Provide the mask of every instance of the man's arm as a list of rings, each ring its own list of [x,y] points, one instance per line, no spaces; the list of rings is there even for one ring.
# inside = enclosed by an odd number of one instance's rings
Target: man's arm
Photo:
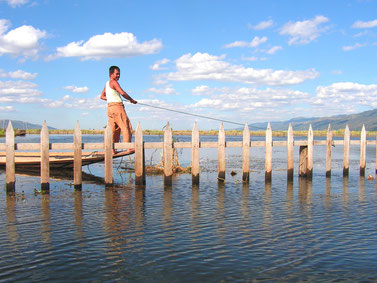
[[[106,89],[105,91],[106,87],[105,86],[100,96],[100,99],[105,100],[107,100],[106,93]]]
[[[111,80],[110,83],[110,87],[114,89],[119,93],[125,98],[129,100],[131,103],[135,104],[138,102],[136,101],[129,96],[120,86],[118,82],[114,80]]]

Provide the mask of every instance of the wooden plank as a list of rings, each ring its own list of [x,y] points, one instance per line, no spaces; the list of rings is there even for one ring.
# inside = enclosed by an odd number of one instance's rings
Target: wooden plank
[[[73,136],[74,142],[74,188],[78,190],[82,189],[82,137],[80,128],[79,124],[78,120],[74,131],[74,138]]]
[[[223,125],[223,123],[221,123],[218,135],[218,180],[221,181],[225,181],[225,133]]]
[[[249,183],[250,160],[250,133],[249,128],[247,124],[246,123],[244,128],[243,135],[243,141],[242,154],[243,158],[242,163],[242,170],[243,174],[242,179],[244,183]]]
[[[306,177],[307,175],[307,159],[308,147],[307,145],[305,146],[300,146],[299,149],[299,177]]]
[[[14,130],[12,126],[11,121],[9,121],[6,131],[6,143],[5,141],[6,147],[6,189],[7,193],[11,193],[15,192],[15,145]]]
[[[363,124],[361,132],[360,145],[360,176],[364,177],[365,176],[366,162],[366,130],[364,125]]]
[[[191,169],[192,177],[192,184],[194,185],[198,185],[199,183],[200,166],[199,149],[200,144],[199,143],[199,130],[198,130],[196,122],[195,122],[193,127],[192,134],[192,165]]]
[[[103,143],[84,143],[83,145],[83,149],[86,150],[104,150],[105,148],[105,144]]]
[[[192,149],[192,142],[173,142],[173,148],[187,148]]]
[[[294,142],[293,129],[291,123],[289,125],[287,137],[287,177],[288,181],[292,181],[293,180],[294,168]]]
[[[141,127],[140,122],[139,122],[136,129],[135,136],[135,185],[140,186],[145,186],[146,184],[145,167],[145,153],[144,148],[143,135]]]
[[[41,178],[41,190],[47,192],[49,191],[49,174],[50,176],[49,167],[49,135],[47,126],[46,121],[44,121],[40,135],[41,142],[41,146],[40,150],[41,154],[41,164],[40,168]]]
[[[40,143],[17,143],[16,146],[17,150],[35,150],[40,151],[41,145]]]
[[[107,124],[107,125],[104,132],[104,147],[105,147],[104,151],[105,157],[104,161],[105,165],[105,171],[104,175],[105,179],[105,185],[106,187],[114,185],[113,184],[113,151],[112,153],[113,147],[113,141],[112,132],[109,124]]]
[[[348,125],[346,125],[346,127],[344,135],[344,145],[343,164],[343,176],[348,176],[349,174],[349,162],[350,144],[350,131]]]
[[[135,146],[133,142],[124,142],[120,143],[114,143],[114,149],[123,150],[130,149],[134,149]]]
[[[272,130],[269,122],[268,124],[265,136],[265,181],[266,181],[270,182],[272,177]]]
[[[164,133],[164,145],[163,149],[164,165],[164,185],[167,186],[172,186],[173,165],[173,150],[172,131],[169,122],[168,122],[165,128]]]
[[[308,134],[308,144],[307,163],[307,176],[310,180],[312,178],[313,170],[313,151],[314,139],[312,126],[310,124]]]
[[[331,126],[329,123],[327,134],[326,144],[327,142],[326,149],[326,177],[331,177],[332,154],[332,135]]]

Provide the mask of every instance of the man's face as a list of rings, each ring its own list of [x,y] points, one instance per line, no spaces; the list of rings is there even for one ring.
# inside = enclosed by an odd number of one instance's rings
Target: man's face
[[[111,79],[118,81],[120,77],[120,71],[116,69],[115,69],[113,73],[111,75]]]

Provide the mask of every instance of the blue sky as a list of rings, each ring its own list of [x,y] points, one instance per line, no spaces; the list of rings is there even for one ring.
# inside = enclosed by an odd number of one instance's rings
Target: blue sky
[[[0,0],[0,119],[22,120],[41,124],[45,119],[48,125],[63,129],[73,129],[78,119],[82,129],[100,129],[107,123],[106,104],[99,96],[108,78],[108,68],[114,64],[121,68],[120,85],[135,99],[142,103],[241,123],[287,120],[296,117],[316,117],[354,113],[377,108],[377,4],[376,0],[256,1],[250,0],[132,1],[110,0],[105,1],[51,0]],[[169,121],[174,130],[191,129],[195,120],[200,130],[219,129],[219,122],[127,103],[125,108],[135,128],[139,121],[143,129],[160,129]],[[225,123],[225,129],[237,126]]]

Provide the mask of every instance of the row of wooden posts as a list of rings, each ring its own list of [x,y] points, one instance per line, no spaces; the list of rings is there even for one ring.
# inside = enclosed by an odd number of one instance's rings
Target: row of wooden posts
[[[15,190],[15,150],[39,150],[41,157],[40,169],[42,190],[49,190],[50,175],[49,162],[49,150],[73,150],[74,154],[74,185],[77,190],[82,187],[82,150],[104,150],[104,162],[105,168],[104,177],[106,186],[113,185],[113,160],[112,149],[121,150],[135,148],[135,185],[142,186],[146,185],[145,156],[145,149],[163,148],[164,180],[164,185],[172,186],[173,166],[173,148],[191,148],[192,154],[191,172],[193,184],[198,184],[200,175],[199,148],[218,148],[218,181],[225,181],[225,149],[231,147],[242,148],[242,182],[249,182],[250,162],[250,147],[265,147],[265,182],[271,181],[272,175],[272,147],[284,145],[287,149],[287,179],[292,181],[294,173],[294,146],[299,146],[299,161],[298,176],[312,178],[313,170],[313,149],[315,145],[326,145],[326,176],[331,177],[331,162],[332,148],[335,144],[344,146],[343,167],[343,175],[347,176],[349,172],[349,159],[350,145],[360,145],[360,175],[365,176],[366,160],[366,145],[377,145],[376,140],[366,141],[366,131],[363,125],[360,140],[351,140],[349,126],[345,128],[344,140],[333,140],[331,126],[329,125],[326,140],[314,140],[313,129],[309,127],[307,140],[294,140],[292,125],[288,126],[287,141],[273,141],[271,128],[269,123],[265,133],[265,141],[251,141],[249,127],[245,125],[242,141],[226,142],[223,124],[220,125],[217,142],[200,142],[198,129],[195,122],[192,132],[192,142],[173,142],[171,127],[168,122],[165,128],[163,142],[144,142],[140,122],[136,129],[134,142],[128,143],[113,143],[111,130],[108,125],[104,132],[104,143],[82,143],[81,132],[78,121],[74,131],[73,143],[49,143],[49,136],[46,122],[44,122],[41,132],[40,143],[15,143],[13,127],[10,122],[6,132],[6,144],[0,144],[0,150],[6,150],[6,187],[8,191]]]

